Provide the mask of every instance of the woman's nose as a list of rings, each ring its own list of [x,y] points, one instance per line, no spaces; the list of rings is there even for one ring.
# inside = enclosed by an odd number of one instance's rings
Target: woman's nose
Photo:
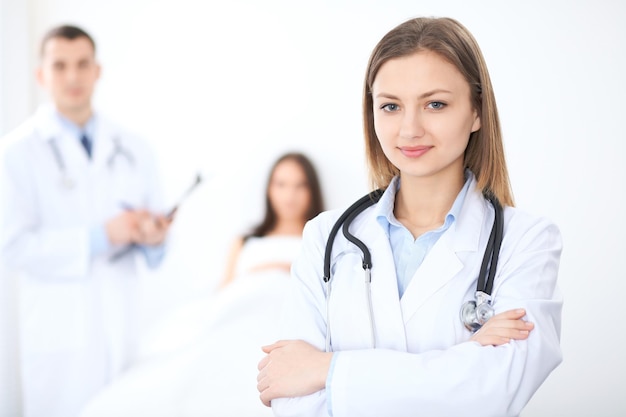
[[[400,136],[407,139],[418,138],[424,136],[425,132],[422,114],[417,110],[411,110],[409,111],[405,111],[402,117],[400,129]]]

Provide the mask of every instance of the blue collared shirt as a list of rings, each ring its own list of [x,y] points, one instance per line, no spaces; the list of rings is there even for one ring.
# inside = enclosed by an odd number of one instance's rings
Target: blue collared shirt
[[[389,240],[394,258],[398,288],[400,298],[402,297],[413,276],[422,263],[426,256],[441,236],[445,233],[458,217],[470,184],[470,176],[466,174],[464,185],[457,196],[442,225],[436,229],[427,232],[414,239],[411,232],[397,220],[393,212],[395,204],[395,199],[397,192],[400,188],[400,177],[394,177],[375,209],[376,219],[385,232]]]
[[[74,137],[80,144],[81,138],[84,134],[92,143],[92,147],[95,136],[96,115],[94,113],[83,126],[79,126],[61,114],[57,111],[54,112],[60,127]],[[89,233],[90,233],[90,250],[91,256],[101,254],[112,248],[106,232],[106,226],[103,224],[91,226]],[[146,263],[151,269],[159,266],[163,259],[165,254],[165,244],[153,246],[139,245],[139,249],[146,259]]]
[[[79,126],[58,112],[55,112],[55,115],[62,129],[70,134],[75,137],[80,144],[81,136],[86,135],[89,139],[89,140],[93,141],[95,131],[96,117],[94,113],[83,126]]]
[[[414,239],[410,231],[398,221],[393,212],[395,205],[395,199],[397,192],[400,188],[400,177],[393,178],[374,209],[377,221],[385,232],[389,240],[394,259],[399,296],[401,298],[415,273],[422,263],[426,256],[438,240],[450,227],[457,219],[469,190],[472,176],[466,170],[464,185],[460,191],[445,218],[444,224],[438,228],[427,232]],[[330,390],[336,359],[341,352],[335,352],[332,357],[326,381],[327,393],[327,408],[329,415],[333,416]]]

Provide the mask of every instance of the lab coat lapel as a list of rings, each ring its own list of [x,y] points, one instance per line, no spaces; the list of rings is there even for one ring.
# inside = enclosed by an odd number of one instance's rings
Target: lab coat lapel
[[[409,321],[414,314],[436,293],[452,280],[464,269],[464,265],[459,256],[460,252],[473,252],[477,251],[483,229],[484,219],[486,212],[486,202],[482,195],[476,188],[476,180],[473,179],[458,218],[444,234],[438,240],[414,275],[401,300],[402,312],[405,322]]]
[[[366,243],[372,254],[372,270],[371,293],[378,348],[383,348],[403,351],[407,350],[405,329],[400,306],[395,266],[389,241],[384,231],[375,218],[375,210],[369,209],[364,217],[364,221],[354,234]]]
[[[56,147],[59,153],[60,158],[68,177],[78,179],[83,176],[88,164],[88,159],[78,139],[65,131],[56,117],[54,107],[50,105],[41,105],[35,116],[35,123],[34,128],[36,135],[46,143],[46,147],[50,147],[50,152],[53,152],[52,147]],[[50,142],[54,142],[51,147]],[[56,167],[60,170],[62,167]],[[53,155],[54,159],[57,158]]]
[[[459,259],[454,249],[451,245],[451,240],[454,233],[454,224],[437,242],[425,258],[422,264],[415,273],[405,291],[401,300],[402,314],[406,323],[416,311],[434,294],[443,287],[463,268],[463,264]]]

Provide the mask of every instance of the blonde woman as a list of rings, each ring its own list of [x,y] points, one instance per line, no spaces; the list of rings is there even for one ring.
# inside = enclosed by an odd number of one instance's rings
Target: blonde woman
[[[271,405],[275,415],[322,416],[517,416],[550,373],[561,362],[560,335],[562,300],[556,283],[562,245],[559,229],[549,220],[514,209],[494,94],[484,58],[473,36],[462,24],[450,18],[418,18],[407,21],[388,32],[373,50],[366,73],[363,102],[366,154],[375,196],[381,199],[356,215],[348,229],[372,255],[367,261],[359,248],[339,233],[330,254],[329,275],[324,261],[329,233],[344,210],[325,212],[305,226],[302,252],[292,268],[293,288],[280,341],[262,348],[267,355],[260,361],[257,388],[264,404]],[[475,298],[479,273],[494,222],[498,201],[503,207],[503,237],[489,303],[495,314],[481,326],[466,326],[459,317],[462,305]],[[371,275],[371,283],[363,277],[363,266]]]

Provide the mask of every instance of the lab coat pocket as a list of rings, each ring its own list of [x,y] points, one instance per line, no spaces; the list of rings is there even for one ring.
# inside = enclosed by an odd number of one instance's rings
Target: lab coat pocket
[[[88,330],[87,322],[88,310],[88,303],[85,292],[85,288],[79,284],[51,283],[31,283],[23,289],[22,318],[22,339],[23,347],[26,352],[37,353],[83,349],[87,346]]]

